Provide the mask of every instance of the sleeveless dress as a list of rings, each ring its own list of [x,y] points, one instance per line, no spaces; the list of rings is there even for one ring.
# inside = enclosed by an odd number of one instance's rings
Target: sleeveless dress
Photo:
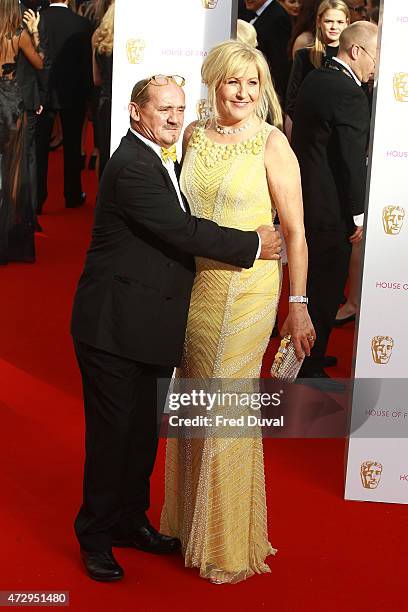
[[[186,566],[199,568],[201,577],[236,583],[256,573],[270,572],[264,558],[275,552],[268,540],[262,440],[261,429],[251,429],[250,436],[223,437],[210,435],[198,439],[188,436],[167,440],[165,498],[161,520],[161,532],[180,538]],[[196,258],[196,276],[192,292],[182,364],[177,373],[178,377],[204,379],[259,379],[262,360],[274,324],[281,285],[281,262],[257,260],[249,271],[208,259]],[[198,124],[192,135],[186,153],[181,176],[181,187],[193,215],[212,220],[222,225],[244,230],[253,230],[263,224],[272,224],[275,212],[271,205],[264,162],[265,143],[273,126],[263,124],[259,132],[249,139],[238,144],[226,145],[215,143],[207,137],[203,124]]]
[[[28,154],[25,148],[24,130],[26,126],[26,120],[21,92],[16,79],[16,73],[19,50],[19,40],[22,30],[20,29],[12,36],[5,37],[5,56],[0,58],[0,264],[6,264],[11,261],[24,262],[35,262],[34,234],[34,214],[29,177]]]

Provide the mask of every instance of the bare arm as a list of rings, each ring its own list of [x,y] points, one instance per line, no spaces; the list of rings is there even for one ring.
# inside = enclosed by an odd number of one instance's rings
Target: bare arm
[[[101,86],[102,82],[102,79],[99,67],[96,58],[96,50],[97,49],[93,48],[92,59],[93,79],[94,85],[97,87]]]
[[[279,130],[273,130],[269,136],[266,147],[265,156],[265,163],[270,193],[278,211],[280,222],[287,248],[291,295],[306,295],[307,267],[308,258],[307,247],[304,230],[300,172],[297,160],[285,136]],[[289,315],[282,329],[283,334],[290,333],[294,341],[298,357],[302,357],[304,352],[309,355],[311,346],[309,338],[316,335],[305,304],[291,303],[289,307]]]
[[[294,58],[296,52],[301,49],[309,46],[313,45],[314,40],[313,35],[309,32],[304,32],[298,36],[295,41],[292,50],[292,58]]]
[[[43,57],[37,53],[35,49],[30,36],[26,30],[23,30],[19,40],[19,47],[32,65],[38,70],[41,70],[43,67]]]

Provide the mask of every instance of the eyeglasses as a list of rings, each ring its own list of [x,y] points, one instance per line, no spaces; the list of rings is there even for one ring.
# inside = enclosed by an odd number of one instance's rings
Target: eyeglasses
[[[362,45],[356,45],[358,46],[370,57],[373,62],[375,68],[376,65],[376,58],[369,53]]]
[[[146,88],[150,84],[158,86],[164,86],[169,84],[172,82],[181,87],[185,86],[185,78],[179,75],[155,75],[150,77],[148,81],[137,94],[136,98],[140,96],[141,94]]]

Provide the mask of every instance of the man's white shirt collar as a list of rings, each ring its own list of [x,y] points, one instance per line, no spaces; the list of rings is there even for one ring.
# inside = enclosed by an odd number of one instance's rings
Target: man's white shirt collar
[[[48,6],[51,7],[58,7],[56,6],[62,7],[69,8],[67,4],[60,2],[55,2],[57,3],[52,3]]]
[[[130,126],[130,131],[137,137],[141,140],[155,152],[163,162],[161,152],[161,146],[157,144],[146,138],[132,128]],[[173,164],[172,160],[168,160],[171,161]]]
[[[337,57],[335,57],[331,58],[340,64],[348,70],[355,81],[360,87],[362,83],[361,82],[357,77],[349,65],[345,62]]]
[[[262,6],[260,7],[255,11],[256,15],[250,22],[252,25],[257,19],[266,9],[274,0],[266,0]]]
[[[175,170],[174,163],[169,157],[165,163],[162,157],[161,146],[157,144],[146,138],[136,131],[130,126],[130,130],[134,135],[148,146],[157,154],[168,173],[175,189],[177,194],[180,206],[185,213],[186,211]]]

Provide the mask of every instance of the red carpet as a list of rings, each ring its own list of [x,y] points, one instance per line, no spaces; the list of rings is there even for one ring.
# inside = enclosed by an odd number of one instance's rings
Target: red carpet
[[[83,453],[83,429],[80,381],[73,354],[69,333],[69,319],[73,293],[80,272],[89,238],[95,189],[95,173],[83,173],[89,202],[82,210],[63,209],[61,170],[61,152],[52,155],[50,174],[50,199],[40,220],[45,232],[37,237],[38,261],[35,265],[11,265],[0,269],[0,396],[1,422],[0,523],[3,529],[0,571],[0,590],[53,590],[70,592],[71,609],[77,611],[193,610],[198,611],[244,610],[309,611],[369,611],[404,610],[403,590],[407,575],[407,509],[396,505],[346,502],[342,499],[345,443],[341,440],[266,440],[265,451],[270,540],[280,552],[270,560],[271,574],[254,577],[237,585],[214,586],[200,579],[196,571],[184,569],[181,557],[155,557],[129,550],[117,550],[117,556],[127,572],[124,581],[112,585],[92,582],[85,575],[80,563],[72,523],[80,502]],[[333,373],[341,377],[349,374],[352,348],[353,325],[334,333],[330,353],[340,356],[339,366]],[[157,525],[163,494],[163,447],[162,442],[152,485],[152,522]],[[270,364],[272,349],[264,364]]]

